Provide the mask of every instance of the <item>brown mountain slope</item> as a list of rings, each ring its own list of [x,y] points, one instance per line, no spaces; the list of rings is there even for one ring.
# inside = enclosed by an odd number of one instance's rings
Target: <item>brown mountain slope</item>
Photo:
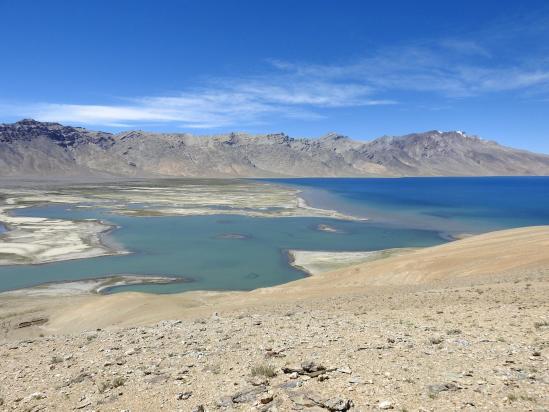
[[[408,176],[549,175],[549,156],[506,147],[458,132],[443,132],[433,131],[397,137],[384,137],[368,142],[359,142],[333,133],[319,139],[295,139],[283,134],[251,135],[240,133],[212,136],[195,136],[188,134],[161,134],[138,131],[126,132],[115,135],[57,124],[24,120],[16,123],[0,125],[0,176],[88,176],[103,175],[128,176],[243,177],[310,176]]]

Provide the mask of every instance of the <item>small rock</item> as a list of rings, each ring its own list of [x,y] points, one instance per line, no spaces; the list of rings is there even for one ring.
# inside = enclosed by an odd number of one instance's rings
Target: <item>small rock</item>
[[[190,391],[186,392],[178,393],[177,396],[177,400],[185,400],[189,399],[192,395],[192,392]]]
[[[332,398],[322,402],[322,406],[330,411],[338,411],[336,412],[343,411],[341,412],[347,411],[353,407],[353,402],[350,400],[343,399],[339,398],[335,397],[337,398]]]
[[[274,397],[272,394],[266,394],[261,397],[260,396],[259,402],[264,405],[269,403],[273,401]]]
[[[456,384],[449,382],[451,383],[427,385],[427,390],[430,395],[431,394],[435,395],[441,392],[446,391],[456,391],[461,388],[459,388]]]
[[[278,387],[284,389],[294,389],[302,386],[304,384],[300,381],[298,380],[295,380],[291,381],[285,382],[279,385]]]
[[[267,391],[266,386],[257,386],[245,389],[239,392],[232,396],[232,402],[237,403],[249,403],[255,401],[258,396],[259,395]]]
[[[75,407],[75,409],[83,409],[91,405],[91,401],[84,399],[85,400],[81,400]]]
[[[225,396],[223,397],[217,401],[217,406],[220,408],[228,408],[233,406],[233,401],[231,396]]]
[[[301,368],[306,372],[314,372],[327,370],[324,366],[316,364],[315,362],[311,361],[301,362]]]
[[[385,400],[386,401],[382,401],[378,404],[378,408],[382,410],[386,410],[393,409],[393,406],[391,401]]]
[[[296,372],[291,372],[293,373],[289,374],[289,378],[292,379],[297,379],[299,376],[300,375]]]
[[[293,394],[289,397],[293,403],[301,408],[309,408],[314,407],[318,405],[318,402],[310,397],[302,393],[296,393],[298,394]]]
[[[248,381],[252,386],[256,386],[267,385],[269,381],[265,378],[260,376],[253,376],[249,378]]]
[[[29,400],[38,400],[46,398],[46,394],[42,392],[36,392],[31,394],[26,398],[27,402]]]

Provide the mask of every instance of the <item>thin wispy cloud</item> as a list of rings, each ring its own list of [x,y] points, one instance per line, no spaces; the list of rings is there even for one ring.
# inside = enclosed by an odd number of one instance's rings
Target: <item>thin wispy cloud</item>
[[[155,123],[174,122],[189,128],[215,128],[238,125],[262,123],[266,117],[274,115],[309,120],[323,117],[315,110],[326,108],[394,104],[391,100],[370,98],[371,88],[362,84],[346,82],[328,82],[321,79],[297,79],[294,75],[280,74],[268,80],[260,76],[246,80],[220,79],[210,81],[207,86],[169,96],[149,96],[125,99],[120,104],[106,105],[97,105],[42,103],[9,106],[3,109],[13,115],[29,117],[51,121],[113,126],[151,122]]]
[[[100,104],[94,105],[53,102],[44,102],[21,105],[4,105],[3,111],[13,116],[35,118],[41,120],[118,127],[137,126],[148,123],[160,124],[168,123],[187,128],[210,129],[264,124],[276,118],[315,120],[329,116],[332,109],[400,104],[398,97],[403,92],[426,93],[448,100],[508,91],[526,94],[549,93],[549,60],[539,56],[522,56],[514,61],[493,60],[498,52],[476,40],[451,38],[417,44],[412,44],[375,51],[366,56],[344,64],[315,64],[276,60],[269,61],[262,74],[245,78],[223,78],[211,79],[196,87],[173,95],[130,97],[120,99],[118,104]]]
[[[527,58],[519,63],[495,64],[491,59],[492,53],[482,46],[472,41],[460,41],[448,39],[426,45],[415,45],[389,49],[350,63],[341,65],[301,64],[274,60],[273,65],[279,69],[294,73],[301,77],[321,78],[325,81],[351,80],[370,88],[372,94],[379,95],[385,93],[405,91],[435,93],[445,97],[463,97],[503,91],[526,91],[531,88],[549,85],[549,63],[542,58]]]

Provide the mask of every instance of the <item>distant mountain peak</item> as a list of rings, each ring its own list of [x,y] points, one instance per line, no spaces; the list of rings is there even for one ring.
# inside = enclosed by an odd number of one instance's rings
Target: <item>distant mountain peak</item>
[[[330,132],[321,137],[320,138],[319,140],[331,141],[346,140],[350,140],[349,137],[346,136],[335,132]]]
[[[144,136],[146,133],[144,131],[138,130],[130,130],[132,131],[123,132],[118,134],[117,137],[121,139],[134,138]]]
[[[458,130],[440,131],[442,130],[431,130],[424,133],[433,134],[443,135],[446,134],[457,134],[463,136],[467,136],[467,135],[464,131]]]
[[[69,126],[64,126],[59,123],[55,122],[44,122],[40,121],[30,118],[26,118],[14,123],[14,125],[22,127],[28,127],[51,128],[62,128],[75,129],[75,127]]]
[[[34,119],[30,118],[26,118],[16,122],[15,124],[20,125],[27,125],[42,124],[42,123]]]
[[[289,137],[286,133],[282,132],[275,132],[277,133],[273,133],[267,134],[267,137],[271,137],[278,138],[288,139]]]
[[[186,133],[156,133],[137,130],[124,132],[115,135],[54,123],[40,122],[33,119],[24,119],[12,124],[0,124],[0,176],[6,176],[108,174],[122,176],[241,177],[265,177],[288,176],[296,177],[375,176],[510,175],[549,175],[549,156],[504,147],[458,130],[454,131],[434,130],[402,136],[385,136],[368,142],[353,140],[339,133],[331,132],[317,139],[292,138],[283,132],[259,135],[235,132],[213,136],[196,136]]]

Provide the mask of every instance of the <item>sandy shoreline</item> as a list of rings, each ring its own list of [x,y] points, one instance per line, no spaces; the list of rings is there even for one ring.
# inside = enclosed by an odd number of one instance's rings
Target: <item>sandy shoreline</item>
[[[157,284],[163,284],[187,282],[192,280],[183,277],[165,276],[157,276],[121,274],[117,275],[95,278],[65,281],[48,282],[35,286],[8,291],[0,292],[0,297],[52,297],[75,296],[81,296],[97,294],[107,294],[116,287],[132,285]]]

